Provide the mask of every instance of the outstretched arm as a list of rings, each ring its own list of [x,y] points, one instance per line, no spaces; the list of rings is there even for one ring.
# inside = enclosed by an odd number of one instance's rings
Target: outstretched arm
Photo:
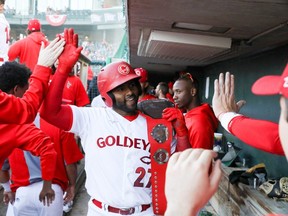
[[[173,154],[169,160],[166,172],[165,192],[167,200],[167,209],[164,216],[173,216],[177,215],[186,216],[196,216],[201,208],[205,205],[217,190],[222,175],[221,168],[221,163],[220,159],[213,163],[213,159],[217,156],[217,153],[211,150],[197,149],[188,149],[180,153]]]
[[[66,43],[65,47],[63,52],[59,58],[59,65],[51,83],[49,87],[49,90],[46,96],[41,109],[40,113],[41,117],[50,123],[56,126],[65,130],[69,130],[71,128],[73,119],[72,115],[72,111],[69,105],[61,105],[64,85],[68,76],[78,59],[82,49],[82,47],[78,47],[78,35],[74,33],[74,29],[64,29],[64,36]]]
[[[63,39],[55,38],[44,50],[44,45],[42,45],[39,56],[37,65],[36,66],[34,72],[31,76],[30,84],[28,89],[22,98],[17,98],[13,96],[0,91],[0,111],[1,109],[0,122],[3,123],[8,124],[12,123],[17,124],[21,124],[33,122],[34,119],[39,108],[43,98],[46,93],[48,86],[48,81],[50,76],[51,70],[50,66],[54,63],[63,50],[65,42]]]
[[[278,130],[278,125],[272,122],[268,121],[255,119],[251,118],[238,114],[239,110],[246,103],[243,100],[236,103],[235,101],[234,86],[234,76],[227,72],[226,72],[224,80],[224,75],[222,72],[219,76],[219,79],[216,79],[214,83],[214,93],[212,101],[212,105],[214,113],[221,123],[221,124],[227,131],[235,136],[245,143],[249,145],[264,151],[275,154],[284,155],[284,152],[280,142]],[[265,132],[260,134],[259,131]]]

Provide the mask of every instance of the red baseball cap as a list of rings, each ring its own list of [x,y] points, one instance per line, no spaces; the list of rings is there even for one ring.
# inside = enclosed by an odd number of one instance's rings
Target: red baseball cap
[[[37,19],[32,19],[28,22],[28,26],[27,29],[31,31],[39,31],[41,29],[41,25],[39,20]]]
[[[283,75],[271,75],[265,76],[259,79],[254,83],[252,87],[252,91],[254,94],[261,95],[271,95],[280,94],[287,98],[288,98],[288,64],[287,64],[282,74]]]
[[[146,70],[142,68],[135,68],[134,70],[137,75],[142,77],[138,80],[142,83],[145,82],[147,82],[148,78],[148,74]]]

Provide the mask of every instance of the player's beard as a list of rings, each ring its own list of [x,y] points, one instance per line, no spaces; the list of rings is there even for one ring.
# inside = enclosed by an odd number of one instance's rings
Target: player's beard
[[[115,100],[115,98],[112,98],[113,102],[113,108],[117,113],[117,110],[120,114],[120,112],[126,115],[135,115],[137,112],[137,108],[138,96],[134,94],[128,97],[132,97],[134,103],[131,104],[126,98],[122,101],[120,102]]]

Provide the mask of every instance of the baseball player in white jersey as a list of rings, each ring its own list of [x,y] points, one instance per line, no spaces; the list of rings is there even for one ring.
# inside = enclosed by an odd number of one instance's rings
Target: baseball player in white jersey
[[[8,60],[9,38],[10,36],[10,26],[4,15],[4,10],[5,0],[0,0],[0,65],[1,65],[6,61]]]
[[[70,67],[66,71],[63,67],[60,73],[55,73],[41,111],[41,116],[48,121],[56,126],[74,133],[80,136],[83,149],[85,153],[85,168],[87,176],[86,183],[87,191],[91,198],[88,204],[88,216],[103,215],[111,216],[124,215],[150,216],[154,215],[152,207],[151,172],[150,145],[148,138],[146,118],[138,112],[137,107],[138,97],[141,93],[139,77],[128,63],[124,62],[116,62],[108,65],[102,69],[98,76],[98,87],[101,95],[106,104],[106,107],[79,107],[61,104],[61,95]],[[59,67],[63,66],[67,68],[66,59],[59,59]],[[171,152],[174,152],[176,147],[176,139],[173,139],[171,146]],[[177,137],[178,133],[176,128]]]

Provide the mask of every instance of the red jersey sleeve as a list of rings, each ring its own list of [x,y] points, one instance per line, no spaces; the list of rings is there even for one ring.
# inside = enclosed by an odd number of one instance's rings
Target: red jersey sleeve
[[[20,40],[16,42],[10,46],[8,53],[9,61],[13,61],[20,56],[21,48],[22,41]]]
[[[40,116],[45,120],[51,124],[55,125],[55,126],[67,131],[71,129],[73,121],[73,117],[72,110],[70,106],[71,105],[66,105],[62,104],[62,100],[63,90],[67,77],[67,75],[60,73],[56,71],[56,72],[53,77],[52,81],[49,87],[49,90],[46,96],[42,106],[40,110]]]
[[[238,116],[233,118],[229,124],[228,128],[231,133],[245,143],[253,147],[273,154],[284,155],[284,151],[281,145],[278,130],[278,124],[268,121],[249,118],[245,116]]]
[[[35,72],[31,76],[30,85],[28,90],[27,90],[22,98],[17,98],[12,95],[9,95],[5,93],[0,91],[0,111],[1,113],[0,118],[0,122],[6,124],[12,123],[19,124],[28,123],[33,122],[37,112],[39,108],[43,98],[46,93],[48,86],[48,82],[51,71],[51,69],[47,67],[39,66],[35,66]]]
[[[83,155],[80,150],[78,146],[73,133],[62,131],[61,134],[61,142],[63,155],[66,166],[67,165],[75,163],[79,161],[83,158]]]

